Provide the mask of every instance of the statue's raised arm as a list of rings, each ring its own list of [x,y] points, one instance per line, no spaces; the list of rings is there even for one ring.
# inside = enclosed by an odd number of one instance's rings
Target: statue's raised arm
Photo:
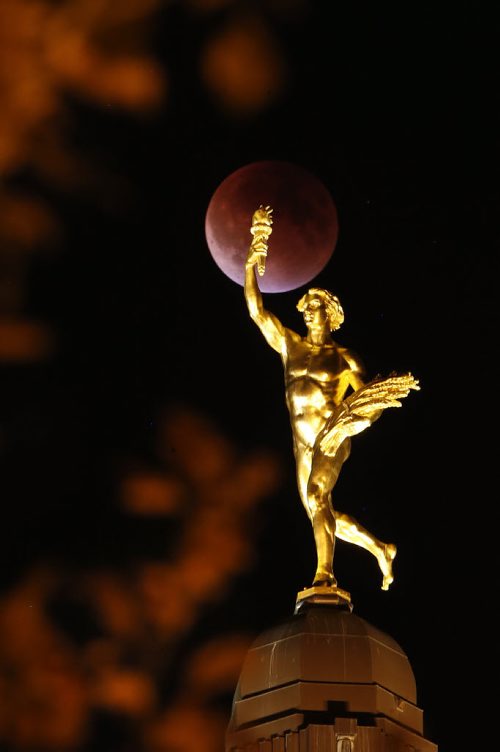
[[[249,249],[245,266],[244,292],[249,313],[252,319],[257,325],[271,347],[282,355],[285,344],[285,330],[280,321],[271,313],[264,308],[262,296],[256,278],[256,270],[261,277],[265,272],[265,266],[268,250],[268,239],[272,231],[272,208],[261,206],[253,213],[250,231],[253,236]]]

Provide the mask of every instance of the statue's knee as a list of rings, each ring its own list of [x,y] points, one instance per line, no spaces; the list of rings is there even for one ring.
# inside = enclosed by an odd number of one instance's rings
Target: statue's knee
[[[311,504],[316,508],[321,504],[322,495],[322,490],[318,484],[314,483],[309,483],[307,491],[308,498]]]
[[[308,487],[308,502],[311,512],[314,517],[318,516],[321,517],[328,516],[331,510],[328,494],[323,487],[315,483],[311,483]]]

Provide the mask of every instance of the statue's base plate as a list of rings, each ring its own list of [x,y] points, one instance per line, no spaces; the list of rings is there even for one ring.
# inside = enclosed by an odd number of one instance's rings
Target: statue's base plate
[[[306,605],[326,605],[346,609],[352,612],[353,606],[351,600],[350,593],[335,586],[320,585],[322,586],[313,586],[299,591],[297,595],[295,610],[295,615]]]

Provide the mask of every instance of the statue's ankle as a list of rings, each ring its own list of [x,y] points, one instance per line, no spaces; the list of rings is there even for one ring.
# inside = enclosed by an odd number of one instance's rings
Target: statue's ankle
[[[313,587],[320,587],[324,586],[331,587],[337,587],[337,582],[335,578],[332,573],[322,572],[317,572],[314,579],[313,583]]]

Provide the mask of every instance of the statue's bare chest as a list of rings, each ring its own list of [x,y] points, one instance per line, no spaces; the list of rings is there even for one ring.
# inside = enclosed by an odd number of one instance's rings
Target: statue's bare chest
[[[304,340],[289,343],[286,367],[288,379],[294,379],[308,377],[316,381],[331,383],[338,380],[346,368],[347,364],[334,345],[327,345],[317,346],[311,345]]]

